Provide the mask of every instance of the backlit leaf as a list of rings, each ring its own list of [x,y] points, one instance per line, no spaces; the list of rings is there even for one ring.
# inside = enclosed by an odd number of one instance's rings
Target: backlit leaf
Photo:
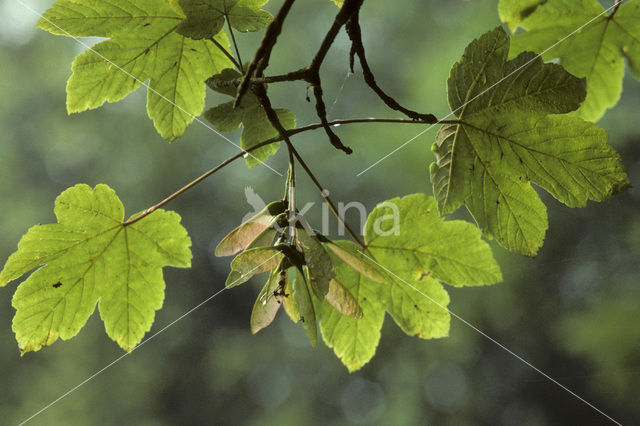
[[[427,339],[448,336],[450,317],[447,307],[450,298],[439,280],[455,286],[491,284],[501,280],[501,274],[488,245],[481,238],[480,231],[471,224],[460,221],[443,221],[438,212],[435,200],[420,193],[385,201],[373,210],[369,216],[365,228],[366,250],[361,250],[353,243],[344,240],[333,243],[345,252],[360,254],[360,259],[370,264],[377,277],[385,278],[379,283],[353,267],[336,252],[331,254],[337,281],[348,291],[360,308],[363,316],[358,319],[348,316],[347,312],[329,303],[331,288],[324,303],[320,304],[320,325],[323,338],[350,371],[358,370],[374,356],[386,310],[405,333]]]
[[[233,108],[233,102],[224,103],[205,111],[205,118],[221,131],[232,131],[238,129],[242,123],[243,128],[241,136],[241,147],[246,150],[265,140],[278,136],[278,132],[273,128],[257,98],[253,93],[247,92],[243,97],[241,103],[237,108]],[[248,167],[253,167],[265,161],[279,149],[279,142],[270,144],[252,151],[250,155],[245,158]],[[295,116],[291,111],[284,109],[275,109],[277,115],[285,129],[290,129],[296,126]],[[233,70],[228,71],[213,78],[210,87],[216,79],[227,81],[241,76]]]
[[[499,16],[502,22],[506,23],[511,31],[515,31],[522,21],[532,13],[533,13],[538,6],[545,3],[548,0],[500,0],[498,7]]]
[[[585,120],[594,121],[600,119],[606,110],[614,106],[620,98],[625,67],[624,61],[626,57],[632,73],[640,80],[640,2],[633,0],[624,1],[613,16],[609,16],[598,0],[547,0],[522,19],[509,24],[514,31],[517,26],[524,27],[527,31],[513,36],[510,56],[515,56],[525,50],[541,53],[546,61],[558,58],[561,65],[573,75],[587,78],[587,97],[577,112]],[[521,6],[518,2],[502,0],[500,6],[507,15],[517,13]]]
[[[336,277],[353,296],[360,306],[362,313],[362,317],[358,319],[343,315],[325,301],[321,306],[320,328],[324,342],[333,349],[335,353],[349,370],[354,371],[360,368],[370,360],[375,353],[381,334],[381,330],[384,319],[385,309],[378,294],[383,284],[374,282],[345,263],[341,262],[335,266]]]
[[[9,258],[0,275],[0,287],[37,268],[18,288],[12,302],[17,311],[13,321],[13,328],[22,352],[35,351],[56,341],[59,337],[66,340],[77,334],[94,310],[97,302],[108,335],[127,351],[133,349],[151,327],[156,310],[162,306],[164,294],[163,266],[189,267],[191,259],[190,240],[176,213],[159,210],[128,226],[123,225],[124,208],[113,190],[104,184],[92,189],[86,185],[77,185],[63,192],[56,200],[54,211],[59,223],[34,226],[21,239],[17,251]]]
[[[422,194],[414,194],[399,198],[391,199],[374,209],[368,217],[365,228],[365,240],[368,251],[376,260],[394,273],[409,277],[411,282],[419,280],[426,274],[454,286],[482,285],[496,283],[502,280],[500,270],[487,243],[482,240],[480,233],[472,224],[462,221],[443,221],[438,213],[436,201]],[[390,232],[394,227],[398,229],[398,233]]]
[[[178,32],[193,39],[211,38],[222,30],[227,18],[232,27],[242,32],[259,30],[266,26],[274,17],[268,12],[259,8],[269,0],[178,0],[187,18],[178,28]]]
[[[205,80],[213,74],[231,66],[230,60],[209,40],[193,40],[179,34],[175,31],[185,17],[166,0],[59,0],[43,15],[37,27],[55,34],[77,37],[97,36],[109,38],[77,56],[72,65],[72,75],[67,84],[67,111],[71,113],[97,108],[107,102],[117,102],[148,80],[147,111],[160,135],[170,141],[182,135],[187,126],[204,110]],[[215,38],[223,47],[228,48],[229,44],[225,34],[221,32]]]
[[[442,125],[433,148],[437,159],[431,166],[431,178],[440,213],[448,215],[464,203],[485,234],[509,249],[533,257],[542,244],[547,226],[546,210],[530,183],[536,183],[562,202],[572,207],[583,207],[588,200],[603,201],[628,186],[629,182],[618,155],[607,143],[607,134],[599,127],[575,117],[553,115],[575,110],[584,98],[584,81],[574,77],[555,64],[545,64],[532,53],[526,52],[507,62],[509,39],[502,29],[497,28],[469,44],[461,60],[453,66],[448,82],[449,103],[459,122]]]

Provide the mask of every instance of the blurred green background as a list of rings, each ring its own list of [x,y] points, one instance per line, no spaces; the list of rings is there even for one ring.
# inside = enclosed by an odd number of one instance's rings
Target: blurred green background
[[[376,357],[361,370],[350,375],[328,347],[311,348],[301,328],[281,314],[272,326],[253,337],[249,330],[249,315],[262,278],[213,299],[32,420],[32,425],[179,425],[220,424],[275,425],[323,424],[464,425],[592,425],[609,423],[605,418],[456,319],[452,319],[450,338],[428,341],[408,337],[387,317]],[[551,222],[544,247],[536,259],[526,259],[493,245],[506,279],[500,284],[486,288],[448,289],[452,297],[450,309],[625,425],[640,422],[640,129],[640,83],[626,77],[622,101],[601,120],[629,172],[633,188],[607,202],[570,210],[543,193]],[[76,41],[34,30],[37,17],[16,0],[1,0],[0,37],[0,260],[3,264],[30,225],[54,221],[52,209],[55,196],[74,183],[106,183],[116,190],[130,213],[145,209],[237,150],[196,122],[172,145],[159,138],[145,112],[145,90],[138,90],[121,103],[67,117],[64,90],[73,57],[84,49]],[[381,86],[407,106],[443,117],[448,113],[445,79],[468,42],[499,24],[495,0],[401,1],[367,1],[361,13],[368,58]],[[212,253],[214,245],[251,210],[243,195],[249,185],[268,202],[282,196],[283,181],[263,166],[250,171],[239,161],[167,206],[179,212],[193,240],[193,269],[164,269],[167,283],[165,306],[156,315],[153,334],[223,287],[230,259],[216,259]],[[423,125],[344,125],[336,131],[355,152],[348,157],[332,148],[319,130],[297,137],[295,142],[337,202],[360,201],[370,209],[385,199],[414,192],[431,192],[428,173],[435,128],[360,177],[355,175],[423,129]],[[96,313],[76,338],[21,357],[11,330],[11,299],[16,283],[0,290],[0,424],[18,424],[123,354],[105,333]],[[399,116],[387,110],[365,86],[360,73],[347,74],[349,44],[342,32],[321,71],[331,118]],[[293,8],[271,62],[270,75],[307,64],[337,9],[327,0],[299,1]],[[300,125],[318,121],[301,83],[271,87],[274,105],[295,110]],[[306,177],[299,177],[299,202],[316,201],[310,220],[320,223],[320,199]],[[240,35],[244,60],[249,60],[261,34]],[[41,13],[52,4],[52,0],[21,0]],[[269,164],[278,170],[286,170],[286,154],[282,150]],[[209,92],[209,106],[224,100]],[[357,228],[359,220],[355,213],[348,218]],[[274,11],[281,2],[273,0],[269,8]]]

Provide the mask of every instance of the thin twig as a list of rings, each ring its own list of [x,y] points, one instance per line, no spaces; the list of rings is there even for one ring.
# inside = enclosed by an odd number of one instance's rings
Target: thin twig
[[[318,71],[336,37],[342,26],[348,21],[351,16],[359,10],[364,0],[345,0],[341,9],[337,14],[331,27],[325,36],[321,45],[308,68]]]
[[[130,225],[147,216],[198,184],[210,176],[239,158],[243,157],[249,153],[260,148],[283,140],[282,136],[278,136],[260,142],[254,146],[238,153],[230,157],[181,188],[160,202],[146,210],[141,214],[123,223],[125,226]],[[330,125],[337,125],[357,123],[387,123],[410,124],[427,124],[429,123],[406,119],[382,118],[360,118],[358,119],[353,119],[335,120],[327,123]],[[323,127],[322,123],[317,123],[297,128],[286,130],[287,135],[290,136]],[[457,120],[443,120],[439,123],[446,124],[454,124],[460,122]]]
[[[243,78],[239,86],[236,98],[234,102],[234,108],[240,104],[242,98],[249,87],[250,79],[254,77],[262,77],[261,73],[266,68],[272,50],[281,31],[283,23],[291,8],[295,0],[285,0],[279,11],[266,29],[264,36],[248,68],[244,74]]]
[[[293,155],[292,146],[288,144],[289,165],[289,169],[287,186],[288,188],[287,200],[288,204],[288,212],[289,224],[294,219],[296,215],[295,178],[295,163]],[[295,226],[290,226],[291,239],[292,243],[296,241],[296,230]]]
[[[322,126],[329,139],[331,144],[338,149],[343,151],[347,154],[351,154],[353,150],[343,144],[341,140],[332,130],[327,120],[326,106],[325,106],[323,98],[323,92],[319,75],[316,71],[312,84],[314,96],[316,101],[316,115],[320,118]]]
[[[130,225],[142,219],[155,211],[198,184],[210,176],[228,165],[237,159],[243,157],[252,151],[273,143],[278,141],[266,140],[252,147],[242,151],[228,158],[215,167],[206,172],[178,190],[157,204],[149,208],[139,215],[134,217],[123,223],[124,227]]]
[[[614,7],[610,15],[609,14],[609,18],[613,17],[614,15],[617,11],[621,4],[622,4],[624,0],[614,0]]]
[[[265,84],[281,82],[287,82],[303,80],[304,81],[308,81],[309,68],[305,67],[285,74],[272,76],[255,77],[249,80],[251,84]]]
[[[210,40],[211,41],[216,45],[221,52],[225,54],[225,56],[231,60],[234,65],[239,70],[241,70],[241,64],[235,59],[231,53],[227,51],[227,49],[222,46],[214,37],[211,37]]]
[[[435,116],[431,114],[423,114],[406,108],[402,106],[393,98],[385,93],[377,84],[373,73],[370,68],[366,58],[364,46],[362,40],[361,29],[359,23],[359,9],[352,14],[346,25],[347,32],[352,42],[352,48],[350,54],[350,66],[353,73],[354,61],[354,56],[357,55],[363,70],[363,74],[365,81],[369,86],[388,107],[401,112],[411,118],[425,121],[431,124],[435,124],[437,120]]]
[[[330,126],[338,126],[346,124],[365,123],[384,123],[407,124],[433,124],[423,120],[417,120],[401,118],[357,118],[355,119],[341,119],[326,122]],[[291,136],[300,133],[321,128],[323,127],[323,123],[316,123],[305,126],[288,130],[287,133]],[[437,121],[437,124],[456,124],[461,122],[457,119],[451,120],[441,120]]]
[[[329,196],[327,192],[314,175],[309,168],[295,148],[292,147],[293,154],[296,158],[318,190],[323,199],[327,202],[336,218],[341,222],[347,232],[353,240],[355,242],[364,249],[366,246],[357,235],[349,226],[346,222],[344,218],[340,215],[335,205]]]
[[[228,29],[231,36],[232,42],[234,46],[236,53],[240,72],[244,74],[244,70],[242,61],[240,53],[235,37],[233,29],[232,29],[228,15],[225,15],[225,18],[228,25]]]
[[[281,82],[288,82],[302,80],[306,81],[308,71],[307,67],[302,69],[296,70],[285,74],[272,76],[254,77],[249,80],[249,84],[265,84]],[[219,80],[212,77],[208,79],[214,81],[217,87],[232,87],[236,88],[241,84],[243,77],[230,80]]]
[[[307,81],[312,85],[314,95],[316,103],[316,112],[331,144],[338,149],[343,151],[347,154],[352,154],[352,149],[344,145],[341,140],[332,130],[327,121],[326,107],[323,98],[323,92],[320,77],[320,68],[340,29],[344,26],[351,16],[357,13],[364,0],[346,0],[340,10],[337,14],[332,25],[323,40],[319,49],[308,67],[308,71],[305,76]]]

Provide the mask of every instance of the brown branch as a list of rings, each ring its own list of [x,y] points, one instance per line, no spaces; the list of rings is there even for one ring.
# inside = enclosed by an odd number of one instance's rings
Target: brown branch
[[[268,64],[271,52],[282,29],[282,25],[288,14],[295,0],[285,0],[280,9],[265,31],[265,34],[260,45],[247,69],[239,86],[234,105],[235,109],[240,103],[242,98],[249,87],[249,82],[252,77],[261,77],[264,70]]]
[[[246,72],[240,79],[226,82],[215,82],[222,86],[238,86],[234,107],[237,106],[249,87],[254,91],[260,92],[265,89],[258,87],[264,84],[289,81],[306,81],[312,86],[315,99],[316,113],[332,145],[348,154],[353,153],[352,149],[344,145],[341,140],[330,127],[327,116],[320,76],[320,68],[340,29],[345,25],[352,42],[350,63],[352,70],[356,54],[362,65],[366,82],[383,101],[390,107],[401,112],[420,123],[434,124],[438,122],[437,118],[431,114],[421,114],[403,107],[379,88],[367,62],[361,36],[359,21],[359,12],[364,0],[346,0],[334,20],[309,66],[285,74],[265,77],[261,74],[268,65],[271,52],[281,31],[283,22],[294,0],[287,0],[267,29],[260,46]],[[279,122],[276,115],[270,118],[271,123],[281,135],[281,140],[286,140],[287,130],[277,128]],[[268,98],[265,93],[263,100],[268,102]],[[263,105],[269,117],[269,109]]]
[[[252,63],[240,82],[234,106],[238,105],[239,101],[251,83],[267,83],[285,81],[305,80],[311,84],[316,102],[316,112],[332,145],[348,154],[352,154],[352,149],[344,145],[340,139],[332,130],[328,124],[326,113],[326,108],[323,98],[323,91],[321,85],[319,70],[340,29],[344,26],[352,15],[361,7],[363,0],[346,0],[335,18],[320,47],[308,67],[279,76],[263,78],[262,73],[267,66],[271,52],[281,28],[288,9],[283,10],[286,4],[281,9],[277,16],[269,27]],[[276,114],[270,121],[279,132],[285,141],[286,129],[283,134],[276,126],[279,121]],[[265,94],[263,101],[269,101]],[[264,105],[266,111],[269,117],[268,108]],[[262,91],[256,87],[252,90]],[[273,25],[277,19],[277,24]],[[282,18],[278,19],[282,14]]]
[[[300,80],[307,81],[308,68],[304,68],[284,74],[272,76],[253,77],[249,79],[249,85],[260,84],[265,84],[281,82],[299,81]],[[212,85],[215,87],[224,88],[230,87],[237,88],[241,83],[244,77],[240,77],[236,79],[228,80],[220,80],[212,77],[207,80],[207,84]]]
[[[352,46],[350,54],[350,66],[353,73],[354,61],[355,56],[357,56],[362,67],[364,79],[369,86],[388,107],[394,110],[401,112],[409,117],[413,119],[420,120],[433,124],[437,123],[437,118],[431,114],[423,114],[406,108],[402,106],[393,98],[385,93],[377,84],[373,73],[370,68],[366,58],[364,46],[362,40],[361,29],[359,23],[359,9],[351,17],[346,25],[347,32],[352,42]]]
[[[325,192],[322,186],[304,161],[291,142],[288,131],[282,125],[278,117],[276,112],[271,105],[270,100],[263,85],[255,85],[252,89],[254,93],[258,98],[262,105],[271,124],[278,132],[280,136],[287,144],[289,154],[290,172],[293,180],[293,161],[292,154],[296,158],[307,174],[311,179],[323,198],[329,205],[332,211],[337,218],[344,226],[348,233],[355,242],[364,248],[364,244],[340,215],[334,204]],[[289,201],[294,206],[294,188],[290,186],[291,192]],[[322,127],[328,127],[326,118]],[[295,206],[293,212],[295,215]],[[290,183],[293,185],[294,181]]]
[[[309,67],[310,69],[319,70],[319,69],[336,37],[342,26],[346,24],[350,17],[359,10],[364,0],[345,0],[342,7],[336,16],[332,25],[326,35],[320,47],[312,61]]]
[[[341,140],[333,131],[328,123],[326,109],[323,98],[323,92],[319,75],[319,74],[316,70],[312,83],[313,91],[316,102],[316,112],[327,135],[331,144],[338,149],[343,151],[347,154],[351,154],[353,150],[343,144]]]

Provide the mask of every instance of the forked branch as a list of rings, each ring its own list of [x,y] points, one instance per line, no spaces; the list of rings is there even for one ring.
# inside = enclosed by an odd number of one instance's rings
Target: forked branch
[[[401,112],[412,119],[421,120],[434,125],[438,120],[434,115],[420,113],[406,108],[401,105],[393,98],[385,93],[377,84],[373,73],[370,68],[366,58],[359,21],[359,8],[351,16],[346,25],[347,32],[352,44],[350,55],[350,63],[351,71],[354,72],[354,63],[355,56],[357,56],[362,68],[365,81],[369,86],[389,108]]]
[[[234,109],[240,104],[241,100],[249,87],[251,77],[261,77],[264,70],[268,65],[272,50],[282,29],[282,26],[295,0],[285,0],[283,4],[273,20],[266,29],[262,41],[246,71],[239,86],[234,104]]]

